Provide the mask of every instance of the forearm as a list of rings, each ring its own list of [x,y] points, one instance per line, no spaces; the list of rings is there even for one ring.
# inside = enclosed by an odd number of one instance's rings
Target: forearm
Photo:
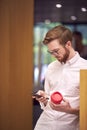
[[[69,111],[66,111],[71,114],[79,115],[79,108],[70,108]]]
[[[50,103],[51,108],[54,110],[67,113],[72,114],[79,115],[79,107],[75,108],[71,107],[72,106],[68,103],[70,102],[64,101],[63,103],[59,104],[57,104],[57,105],[51,102]]]

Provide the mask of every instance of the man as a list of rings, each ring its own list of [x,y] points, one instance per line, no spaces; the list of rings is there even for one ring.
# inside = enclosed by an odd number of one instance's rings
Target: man
[[[42,97],[39,98],[35,97],[34,98],[39,101],[43,110],[43,111],[40,117],[37,122],[34,130],[78,130],[79,128],[79,105],[80,95],[79,97],[80,89],[80,69],[87,69],[87,61],[80,57],[79,53],[74,50],[72,46],[72,32],[67,28],[61,25],[59,25],[48,31],[44,39],[43,43],[47,46],[48,50],[48,52],[54,56],[57,60],[56,60],[49,65],[46,73],[45,80],[45,91],[38,90],[38,94],[42,96]],[[50,97],[51,94],[57,91],[61,93],[63,97],[63,101],[59,104],[55,104],[51,102]],[[49,96],[49,101],[48,99]]]
[[[80,56],[84,58],[85,59],[87,59],[87,45],[84,45],[83,42],[83,38],[82,33],[78,31],[74,31],[73,34],[73,42],[75,50],[79,52]]]

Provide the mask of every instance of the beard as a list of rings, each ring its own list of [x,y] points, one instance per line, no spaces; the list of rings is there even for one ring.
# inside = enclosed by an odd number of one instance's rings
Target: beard
[[[59,62],[64,63],[66,63],[67,59],[68,60],[70,53],[70,51],[65,47],[64,47],[65,49],[65,53],[62,58],[59,58],[55,57],[57,58]]]

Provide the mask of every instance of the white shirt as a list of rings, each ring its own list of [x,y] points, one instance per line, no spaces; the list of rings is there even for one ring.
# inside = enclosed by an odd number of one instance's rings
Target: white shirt
[[[57,61],[52,62],[48,67],[47,74],[46,72],[45,85],[45,92],[50,96],[53,92],[58,91],[62,94],[64,98],[68,100],[72,108],[75,108],[79,106],[80,94],[80,69],[87,69],[87,61],[80,57],[78,53],[76,53],[76,55],[70,60],[65,63],[67,64],[62,64],[56,60]],[[75,130],[79,129],[78,125],[79,121],[79,117],[78,116],[74,114],[70,114],[63,112],[56,111],[51,108],[48,101],[48,103],[46,107],[45,108],[42,104],[41,106],[43,110],[44,110],[39,119],[36,126],[35,130],[41,130],[39,129],[46,130]]]

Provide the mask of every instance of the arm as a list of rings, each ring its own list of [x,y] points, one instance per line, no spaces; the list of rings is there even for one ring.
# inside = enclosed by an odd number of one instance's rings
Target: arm
[[[50,104],[50,105],[53,110],[64,112],[71,114],[79,115],[79,107],[75,108],[72,108],[69,103],[69,102],[64,99],[63,98],[63,103],[59,104],[57,104],[57,105],[52,103],[51,101]]]

